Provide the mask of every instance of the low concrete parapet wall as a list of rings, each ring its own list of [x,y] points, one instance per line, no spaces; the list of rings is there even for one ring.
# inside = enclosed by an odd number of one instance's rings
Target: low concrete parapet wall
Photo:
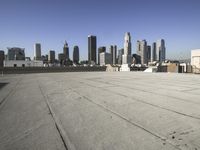
[[[102,71],[106,71],[106,67],[85,67],[79,66],[81,67],[23,67],[25,68],[21,67],[8,67],[0,68],[0,73],[3,74],[18,74],[35,73],[45,73],[62,72],[87,72]]]

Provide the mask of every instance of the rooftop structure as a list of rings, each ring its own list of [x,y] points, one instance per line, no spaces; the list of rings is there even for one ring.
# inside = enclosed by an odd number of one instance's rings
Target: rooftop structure
[[[196,73],[200,73],[200,49],[194,49],[196,50],[191,50],[191,64],[193,67],[193,72]]]

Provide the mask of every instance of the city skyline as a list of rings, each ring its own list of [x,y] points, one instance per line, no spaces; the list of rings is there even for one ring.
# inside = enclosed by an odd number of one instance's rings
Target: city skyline
[[[29,0],[28,2],[23,0],[16,1],[10,0],[2,0],[0,7],[0,16],[2,19],[0,26],[1,35],[0,40],[0,48],[6,52],[6,47],[24,47],[26,51],[26,56],[30,56],[33,57],[34,49],[33,47],[34,43],[41,43],[42,55],[47,54],[49,50],[54,49],[57,54],[62,52],[64,39],[68,41],[69,47],[70,58],[72,58],[73,48],[75,45],[79,45],[80,55],[80,60],[87,60],[87,36],[90,34],[97,36],[97,47],[104,46],[109,47],[109,45],[117,45],[118,49],[123,48],[123,42],[124,32],[130,32],[132,36],[132,53],[136,53],[136,41],[145,39],[150,45],[159,39],[165,39],[167,52],[165,57],[168,59],[177,59],[190,58],[190,50],[195,49],[200,47],[199,41],[200,37],[198,30],[198,26],[200,26],[200,22],[197,15],[200,14],[198,7],[200,3],[198,0],[186,1],[177,0],[161,1],[155,0],[142,2],[137,0],[113,1],[93,1],[89,0],[83,1],[68,1],[60,0],[57,2],[49,0],[47,5],[46,0],[41,2]],[[142,10],[140,6],[144,6]]]

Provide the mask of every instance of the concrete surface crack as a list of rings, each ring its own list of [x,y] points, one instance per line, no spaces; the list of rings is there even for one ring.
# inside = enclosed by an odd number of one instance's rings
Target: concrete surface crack
[[[38,81],[39,88],[43,97],[44,97],[46,104],[49,110],[49,112],[52,117],[55,124],[55,126],[59,134],[64,146],[66,150],[68,150],[67,145],[64,139],[63,135],[59,126],[56,120],[50,105],[49,104],[48,100],[45,96],[39,83]]]

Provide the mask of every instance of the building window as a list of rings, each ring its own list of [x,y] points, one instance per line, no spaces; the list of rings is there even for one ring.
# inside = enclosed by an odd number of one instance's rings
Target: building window
[[[17,67],[17,64],[14,64],[14,67]]]
[[[25,64],[22,64],[22,67],[25,67]]]

